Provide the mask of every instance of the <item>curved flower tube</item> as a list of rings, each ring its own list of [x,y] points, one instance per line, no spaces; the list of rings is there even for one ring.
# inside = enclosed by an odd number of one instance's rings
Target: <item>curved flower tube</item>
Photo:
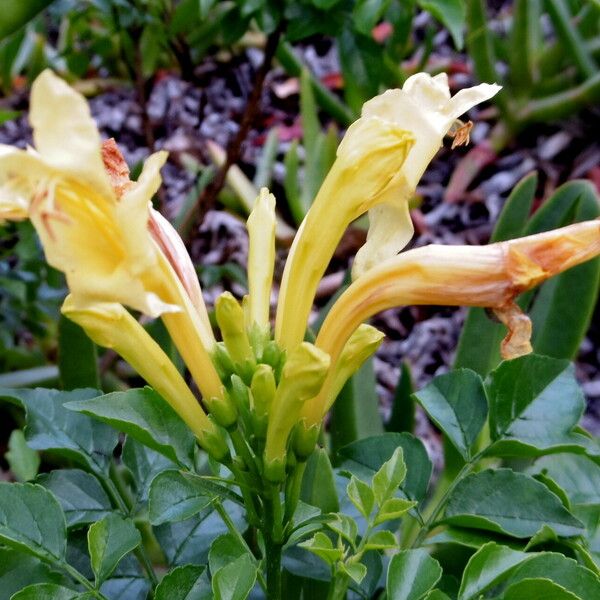
[[[68,296],[65,301],[61,310],[69,319],[80,325],[94,342],[104,347],[113,349],[129,363],[171,406],[184,421],[195,435],[200,445],[217,460],[222,460],[228,455],[228,447],[219,429],[203,410],[174,365],[158,345],[139,323],[122,305],[115,303],[99,303],[85,307],[78,307],[72,296]]]
[[[356,257],[352,273],[355,277],[397,253],[407,244],[414,232],[407,205],[425,169],[441,145],[443,139],[458,117],[475,105],[490,98],[499,91],[500,86],[485,84],[462,90],[451,98],[446,74],[432,76],[421,73],[408,78],[402,89],[390,90],[364,104],[360,119],[349,128],[338,149],[337,158],[294,240],[284,271],[277,311],[275,336],[278,343],[288,350],[303,340],[316,288],[347,226],[355,219],[368,211],[370,223],[367,241]]]
[[[451,246],[431,245],[402,253],[362,276],[346,290],[332,307],[319,332],[315,344],[331,357],[332,365],[328,377],[335,372],[335,365],[349,338],[361,323],[378,312],[397,306],[415,304],[471,306],[488,307],[494,309],[505,323],[514,327],[507,337],[503,348],[506,359],[532,350],[527,340],[523,341],[523,333],[527,334],[529,328],[523,326],[524,315],[518,311],[513,301],[516,296],[549,278],[600,254],[600,221],[587,221],[555,230],[518,239],[484,246]],[[330,383],[326,380],[319,395],[304,404],[301,416],[305,431],[319,424],[335,399],[327,393]]]

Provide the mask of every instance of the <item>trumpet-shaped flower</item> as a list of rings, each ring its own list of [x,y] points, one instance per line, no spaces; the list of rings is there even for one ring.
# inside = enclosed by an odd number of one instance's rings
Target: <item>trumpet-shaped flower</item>
[[[397,306],[415,304],[469,306],[488,307],[494,309],[502,321],[511,328],[503,345],[504,358],[511,358],[531,351],[528,338],[531,329],[526,316],[521,313],[513,301],[517,295],[532,288],[551,277],[600,254],[600,221],[587,221],[548,232],[486,246],[449,246],[431,245],[404,252],[371,270],[351,285],[332,307],[321,328],[315,344],[330,356],[333,365],[328,378],[335,372],[335,366],[350,336],[362,322],[378,312]],[[334,398],[326,396],[333,386],[326,380],[320,394],[303,405],[302,417],[305,430],[320,422]]]
[[[459,116],[475,105],[490,98],[498,92],[500,86],[484,84],[460,91],[451,99],[446,74],[433,77],[422,73],[409,77],[402,89],[390,90],[364,104],[360,119],[349,128],[338,150],[337,158],[296,236],[284,271],[276,319],[276,339],[284,348],[290,348],[302,341],[317,285],[346,227],[356,218],[369,211],[370,227],[366,243],[356,256],[353,272],[355,277],[399,252],[412,237],[413,227],[409,214],[408,203],[424,170],[441,145],[443,138]]]
[[[173,364],[158,345],[139,323],[122,305],[115,303],[99,303],[85,307],[78,307],[72,296],[68,296],[63,305],[62,311],[67,317],[81,326],[92,340],[102,346],[113,349],[129,363],[171,406],[195,434],[201,446],[217,459],[222,460],[228,453],[228,448],[224,438],[216,425],[205,413]]]

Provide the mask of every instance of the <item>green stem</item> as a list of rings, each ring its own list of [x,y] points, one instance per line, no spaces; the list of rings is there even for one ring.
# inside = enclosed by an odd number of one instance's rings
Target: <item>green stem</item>
[[[244,538],[231,519],[229,515],[219,500],[215,500],[213,503],[215,509],[220,516],[232,536],[245,548],[249,555],[253,557],[256,562],[256,558]],[[266,592],[267,588],[265,579],[260,569],[257,570],[257,577],[261,588]]]
[[[229,432],[236,453],[244,462],[247,468],[258,481],[260,481],[260,474],[256,462],[256,460],[253,454],[240,430],[236,426],[236,429]]]
[[[250,486],[245,481],[245,475],[237,465],[232,461],[225,466],[230,469],[239,485],[241,494],[243,498],[249,524],[255,527],[260,527],[260,520],[258,511],[256,505],[255,497],[250,490]]]
[[[96,590],[93,584],[76,569],[67,563],[63,563],[59,563],[61,569],[65,572],[76,581],[82,585],[85,589],[92,593],[98,598],[102,600],[107,600],[105,596],[101,594],[98,590]]]
[[[332,583],[329,589],[327,600],[345,600],[350,581],[347,575],[338,573],[333,574]]]
[[[274,541],[270,535],[265,535],[265,551],[267,583],[267,600],[281,600],[281,582],[282,584],[281,568],[282,544]]]
[[[285,500],[285,508],[284,521],[286,525],[291,522],[299,501],[301,490],[303,477],[306,467],[306,461],[302,461],[297,463],[292,474],[288,479],[286,483]]]
[[[411,545],[412,548],[419,547],[431,529],[440,513],[443,509],[450,496],[456,487],[474,468],[483,455],[483,451],[474,456],[471,460],[464,465],[452,482],[446,489],[430,514],[426,518],[422,527],[419,533]]]

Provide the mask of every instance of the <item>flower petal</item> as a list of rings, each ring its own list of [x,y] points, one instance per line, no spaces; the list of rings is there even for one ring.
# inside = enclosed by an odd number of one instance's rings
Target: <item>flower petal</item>
[[[32,126],[35,146],[45,161],[54,168],[84,179],[100,193],[108,197],[114,197],[112,189],[102,161],[100,136],[85,99],[51,71],[45,69],[32,84],[29,120]]]

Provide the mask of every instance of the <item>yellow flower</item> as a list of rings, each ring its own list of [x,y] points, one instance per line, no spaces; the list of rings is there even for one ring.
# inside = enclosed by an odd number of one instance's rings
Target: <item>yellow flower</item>
[[[413,228],[408,209],[408,203],[424,170],[439,148],[444,137],[458,116],[476,104],[490,98],[499,90],[499,86],[484,84],[459,92],[451,99],[446,74],[433,76],[418,74],[407,80],[402,89],[391,90],[367,102],[363,107],[361,118],[349,128],[338,149],[337,159],[317,195],[293,243],[284,271],[276,317],[276,340],[287,350],[302,342],[316,288],[346,227],[355,219],[369,210],[370,228],[366,244],[357,255],[352,275],[357,276],[385,259],[398,253],[412,237]]]
[[[510,328],[503,345],[504,358],[510,358],[532,351],[529,343],[530,323],[514,303],[514,297],[551,277],[600,254],[600,221],[587,221],[548,232],[486,246],[451,246],[431,245],[404,252],[363,275],[344,292],[331,309],[320,330],[315,345],[331,357],[332,365],[328,379],[335,373],[335,366],[351,335],[362,322],[379,312],[396,306],[421,304],[490,307]],[[332,387],[327,379],[317,396],[304,404],[301,416],[305,431],[317,425],[335,398],[327,396]]]
[[[81,308],[75,303],[72,296],[68,296],[63,305],[62,311],[67,317],[81,326],[92,340],[102,346],[113,349],[129,363],[171,406],[184,421],[196,436],[200,445],[219,461],[228,454],[228,447],[218,428],[207,416],[175,367],[158,345],[137,321],[129,313],[122,305],[115,303],[98,303]]]

